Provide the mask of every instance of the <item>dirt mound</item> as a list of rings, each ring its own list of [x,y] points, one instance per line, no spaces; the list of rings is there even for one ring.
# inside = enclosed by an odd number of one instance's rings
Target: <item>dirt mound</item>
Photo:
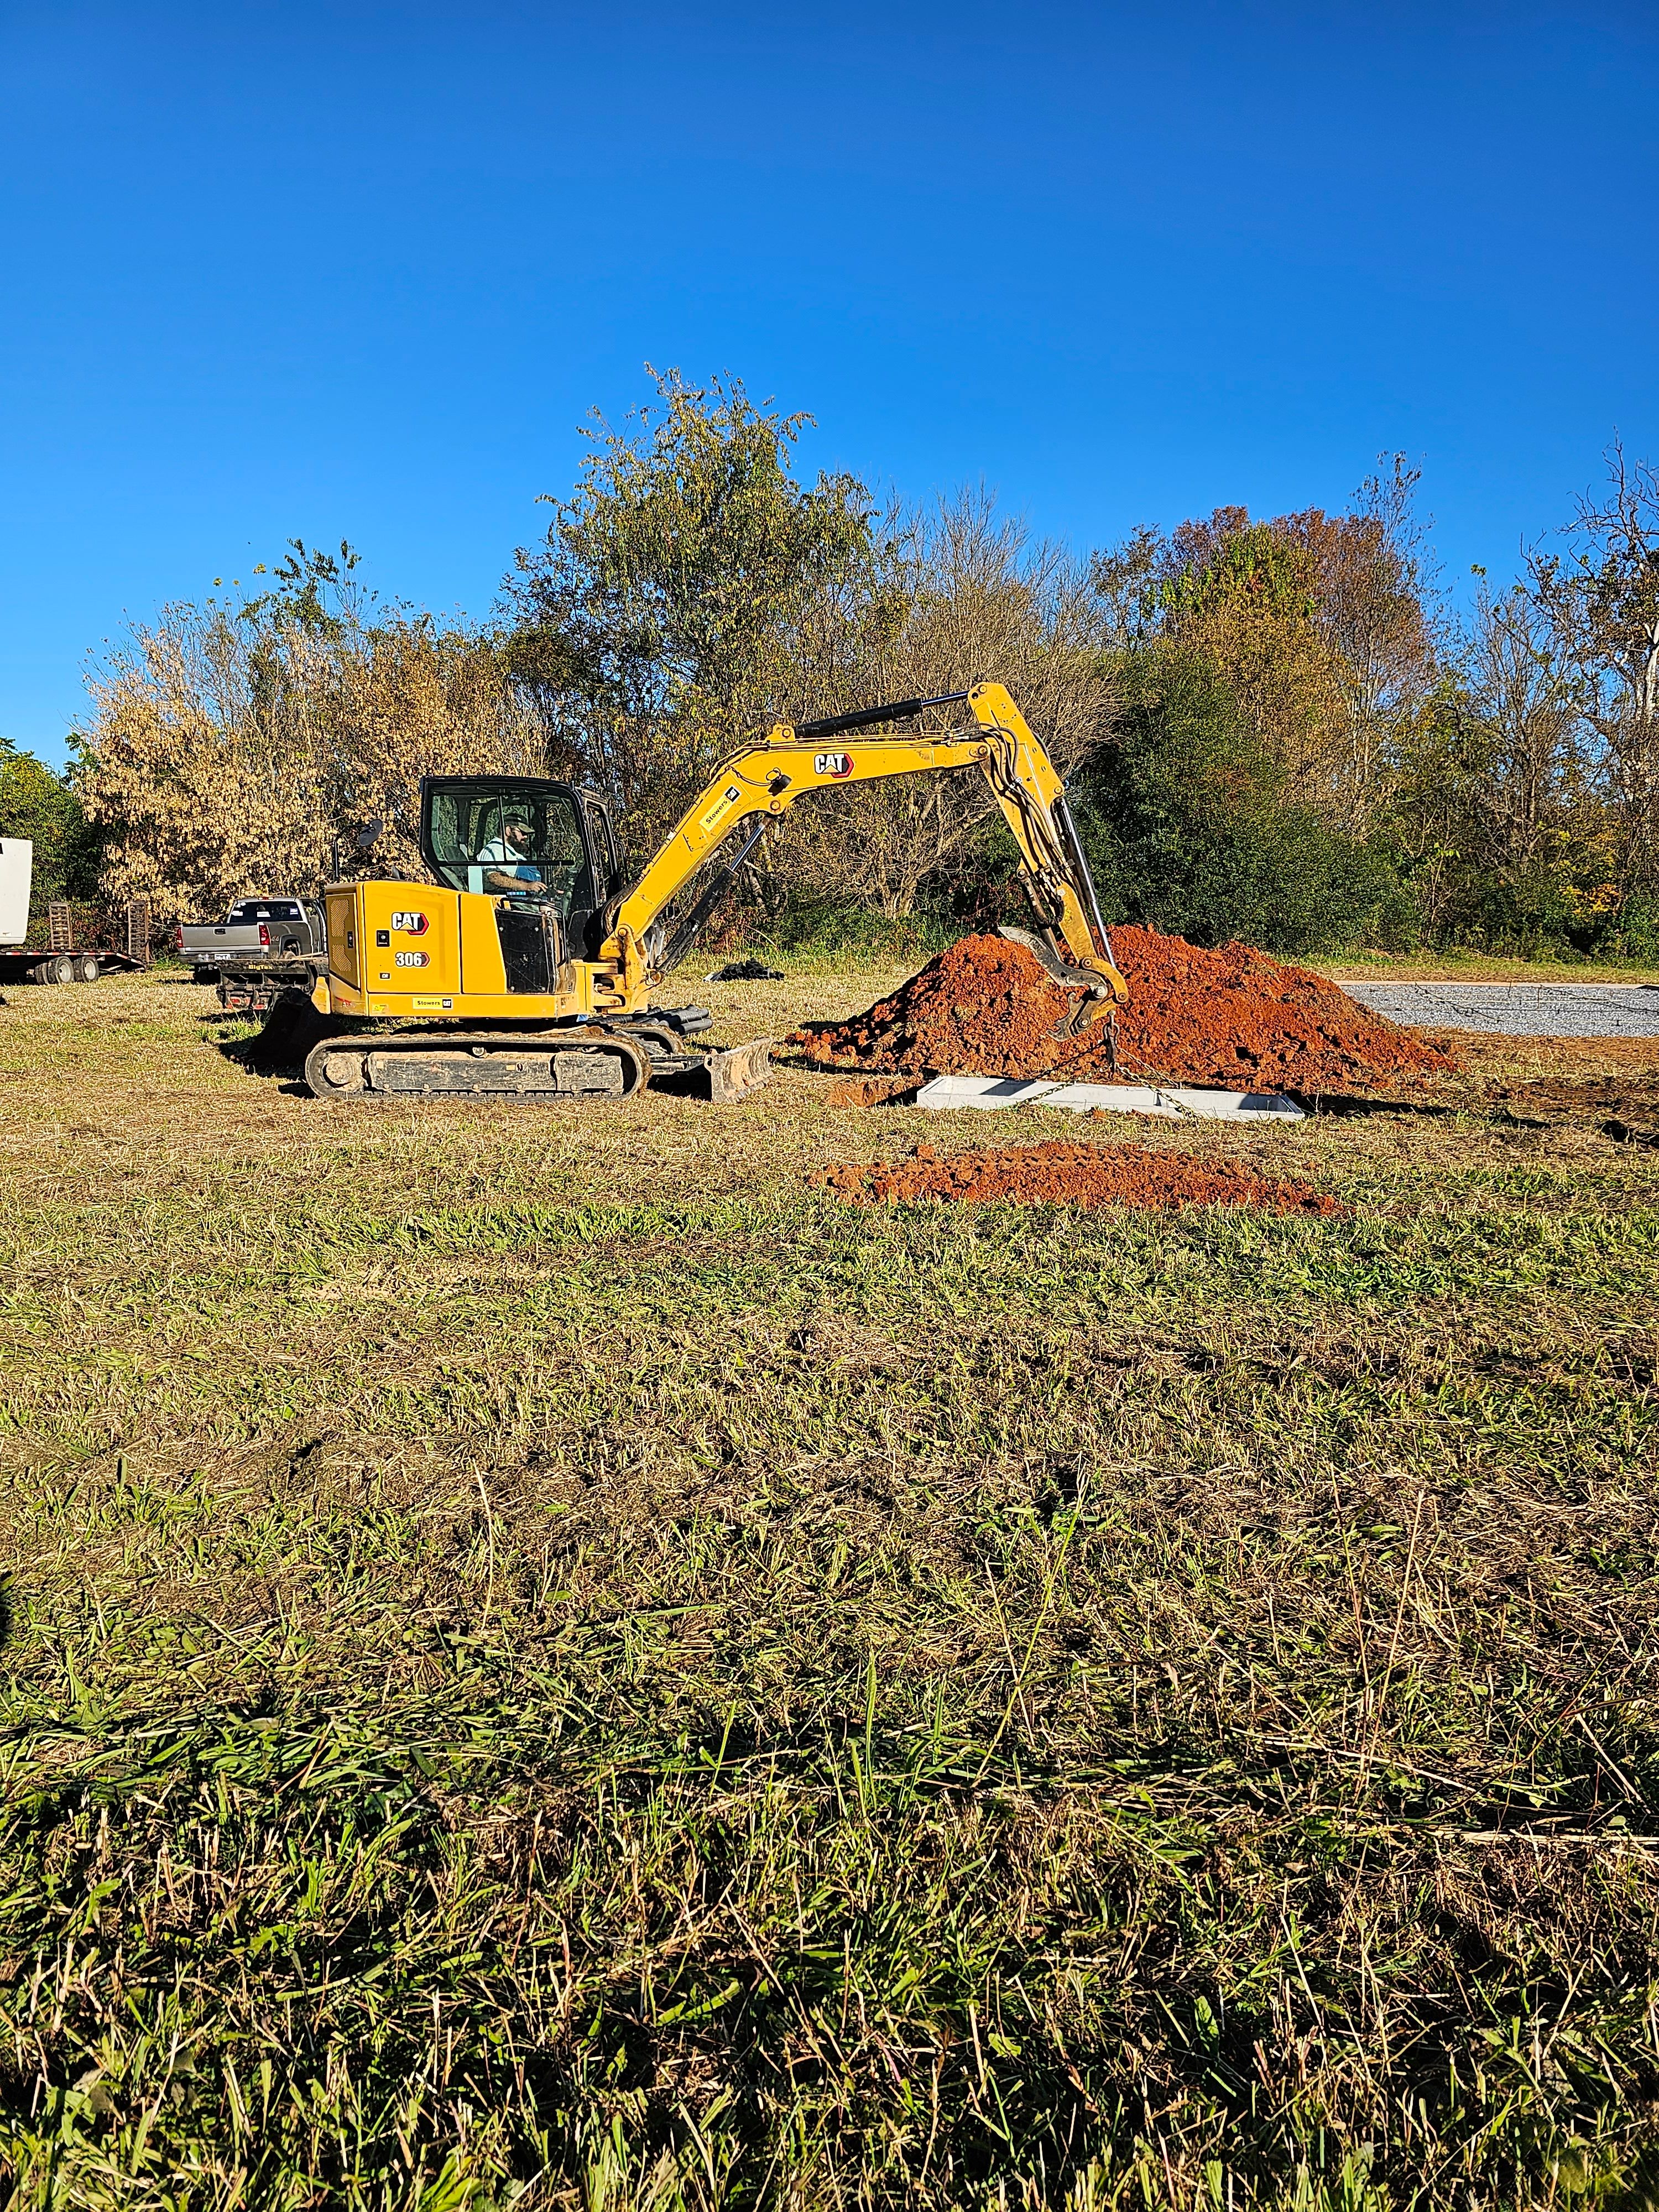
[[[841,1024],[810,1024],[789,1038],[813,1065],[848,1071],[1112,1079],[1114,1028],[1117,1076],[1231,1088],[1285,1087],[1315,1091],[1448,1072],[1458,1064],[1448,1052],[1374,1015],[1327,980],[1237,944],[1210,952],[1146,928],[1124,927],[1114,932],[1114,951],[1130,987],[1130,1004],[1115,1017],[1069,1035],[1082,995],[1055,982],[1029,949],[997,936],[969,937],[946,950],[891,997]]]
[[[1264,1178],[1240,1162],[1216,1163],[1128,1146],[1096,1146],[1057,1140],[1033,1146],[968,1152],[941,1158],[925,1143],[902,1164],[845,1164],[829,1170],[822,1179],[827,1187],[859,1203],[933,1198],[958,1202],[1063,1203],[1085,1206],[1117,1205],[1169,1212],[1190,1204],[1247,1206],[1269,1211],[1329,1215],[1344,1211],[1335,1199],[1297,1181]]]
[[[828,1103],[835,1108],[866,1108],[913,1101],[920,1085],[915,1077],[878,1077],[854,1079],[837,1084],[829,1092]]]

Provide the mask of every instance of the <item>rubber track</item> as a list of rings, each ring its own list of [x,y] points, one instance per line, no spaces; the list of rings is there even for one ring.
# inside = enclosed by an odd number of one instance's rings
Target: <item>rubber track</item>
[[[580,1096],[616,1097],[614,1093],[579,1093],[554,1090],[465,1090],[435,1085],[428,1090],[343,1089],[330,1084],[323,1074],[324,1063],[335,1055],[432,1055],[470,1064],[479,1054],[494,1058],[507,1055],[602,1050],[620,1060],[635,1080],[620,1096],[623,1100],[638,1095],[650,1080],[652,1060],[639,1042],[619,1033],[586,1027],[530,1032],[407,1032],[325,1038],[311,1049],[305,1062],[305,1080],[313,1096],[329,1100],[475,1097],[534,1103]]]

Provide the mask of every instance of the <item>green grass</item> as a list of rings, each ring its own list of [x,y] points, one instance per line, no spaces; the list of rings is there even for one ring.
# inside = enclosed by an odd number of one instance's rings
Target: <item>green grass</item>
[[[1304,964],[1337,980],[1445,980],[1453,981],[1598,982],[1639,983],[1656,980],[1652,963],[1600,959],[1547,951],[1533,957],[1485,952],[1465,947],[1444,946],[1406,952],[1358,949],[1339,955],[1311,957]]]
[[[1659,1154],[1571,1127],[1353,1120],[1241,1136],[1147,1126],[1146,1142],[1279,1164],[1343,1197],[1344,1218],[844,1206],[812,1186],[823,1165],[914,1143],[918,1115],[830,1109],[827,1080],[793,1072],[726,1112],[657,1097],[617,1109],[323,1107],[252,1078],[217,1050],[205,992],[127,982],[12,995],[0,1036],[4,1242],[0,1504],[9,1571],[0,1747],[0,2156],[19,2206],[630,2206],[1648,2204],[1659,2180],[1659,1753],[1654,1665]],[[733,1036],[865,1003],[896,970],[817,971],[779,986],[702,989]],[[925,1133],[982,1143],[1053,1133],[1053,1117],[959,1117]]]

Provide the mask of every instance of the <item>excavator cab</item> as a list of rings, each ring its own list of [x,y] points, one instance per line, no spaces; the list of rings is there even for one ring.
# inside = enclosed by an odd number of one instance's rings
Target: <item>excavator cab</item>
[[[466,775],[425,778],[421,786],[420,850],[434,879],[459,891],[486,894],[556,912],[574,946],[584,947],[593,920],[608,899],[623,888],[621,850],[609,804],[598,794],[567,782],[526,776]]]

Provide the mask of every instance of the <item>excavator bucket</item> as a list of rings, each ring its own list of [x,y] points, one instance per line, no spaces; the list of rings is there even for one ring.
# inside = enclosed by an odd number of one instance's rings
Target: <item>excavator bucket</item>
[[[1072,1014],[1056,1025],[1055,1035],[1068,1037],[1113,1014],[1117,1000],[1109,985],[1099,973],[1062,960],[1037,934],[1017,927],[1004,925],[996,933],[1005,939],[1022,945],[1036,957],[1054,980],[1066,988],[1075,988],[1084,993]],[[1115,1045],[1109,1044],[1109,1060],[1115,1066]]]

